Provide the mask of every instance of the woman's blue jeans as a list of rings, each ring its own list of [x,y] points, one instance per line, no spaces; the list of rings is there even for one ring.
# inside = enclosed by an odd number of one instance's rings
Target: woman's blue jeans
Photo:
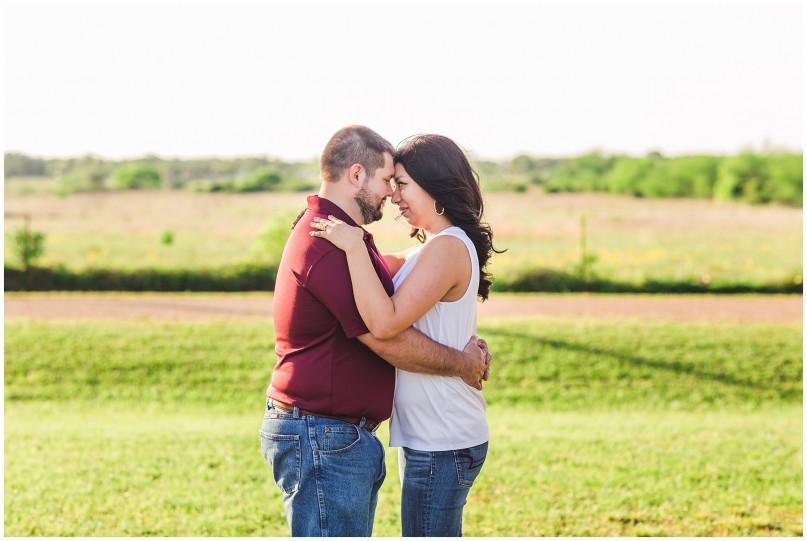
[[[273,479],[282,492],[286,516],[292,535],[309,537],[332,536],[358,537],[371,535],[379,490],[385,478],[384,447],[376,435],[356,425],[337,420],[302,414],[295,408],[293,412],[283,412],[268,405],[260,432],[263,456],[272,469]]]
[[[401,505],[402,535],[406,537],[455,537],[462,536],[462,516],[469,492],[485,461],[488,447],[488,442],[471,448],[445,451],[419,451],[404,447],[399,449],[399,471],[402,483],[402,501]]]

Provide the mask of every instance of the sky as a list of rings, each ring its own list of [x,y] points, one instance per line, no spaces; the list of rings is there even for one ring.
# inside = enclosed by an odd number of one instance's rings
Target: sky
[[[653,150],[669,155],[700,153],[726,154],[769,147],[802,151],[804,120],[804,8],[800,3],[699,6],[695,3],[638,5],[542,3],[395,3],[249,2],[237,5],[140,3],[47,4],[11,1],[4,5],[4,149],[47,157],[93,154],[110,158],[133,157],[151,153],[166,157],[266,156],[290,160],[314,159],[337,128],[354,123],[372,127],[394,144],[415,133],[438,133],[452,138],[477,158],[505,159],[523,152],[539,156],[570,156],[593,150],[641,155]]]

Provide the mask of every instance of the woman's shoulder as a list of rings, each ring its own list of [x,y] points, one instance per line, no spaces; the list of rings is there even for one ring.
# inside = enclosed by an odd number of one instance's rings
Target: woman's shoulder
[[[452,242],[458,245],[462,244],[470,251],[475,252],[475,247],[473,242],[465,231],[460,226],[452,226],[442,231],[432,239],[432,242],[442,238],[451,239],[458,239]]]
[[[467,236],[461,228],[452,226],[436,235],[425,244],[420,251],[420,257],[432,259],[437,258],[456,261],[456,258],[461,257],[468,249],[463,237],[467,238]],[[459,233],[452,231],[456,229]]]
[[[450,226],[445,229],[439,232],[434,238],[435,239],[442,237],[442,236],[457,237],[469,239],[469,238],[465,230],[458,226]]]

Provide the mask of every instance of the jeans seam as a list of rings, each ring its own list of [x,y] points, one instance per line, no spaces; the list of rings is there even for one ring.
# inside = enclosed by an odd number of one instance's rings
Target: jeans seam
[[[327,520],[325,504],[325,497],[322,485],[322,474],[319,456],[319,451],[316,444],[316,429],[315,425],[310,418],[306,418],[306,423],[308,430],[309,441],[312,452],[314,475],[316,485],[317,501],[319,513],[320,532],[323,537],[327,537]]]
[[[460,486],[469,488],[473,485],[467,482],[462,475],[460,461],[458,454],[458,450],[454,450],[453,455],[457,476],[457,481]]]
[[[382,479],[386,476],[385,455],[385,450],[383,445],[378,437],[371,433],[371,438],[375,440],[376,443],[379,447],[381,451],[381,455],[380,464],[381,464],[380,471],[378,477],[374,479],[374,483]]]
[[[431,516],[433,496],[435,481],[435,464],[436,458],[434,452],[429,452],[430,460],[430,467],[429,478],[426,502],[426,509],[424,525],[425,526],[423,534],[427,537],[431,537]]]

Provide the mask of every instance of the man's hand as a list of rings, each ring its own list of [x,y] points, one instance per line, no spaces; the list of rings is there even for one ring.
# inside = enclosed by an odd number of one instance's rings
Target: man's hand
[[[465,366],[466,370],[462,378],[465,383],[481,391],[483,379],[487,379],[486,375],[489,371],[490,357],[485,340],[481,340],[482,344],[480,346],[480,340],[474,334],[464,348],[463,353],[468,361]]]
[[[492,358],[491,357],[487,343],[484,339],[478,337],[478,345],[485,353],[486,370],[482,378],[485,382],[489,379],[490,371],[490,366]]]

